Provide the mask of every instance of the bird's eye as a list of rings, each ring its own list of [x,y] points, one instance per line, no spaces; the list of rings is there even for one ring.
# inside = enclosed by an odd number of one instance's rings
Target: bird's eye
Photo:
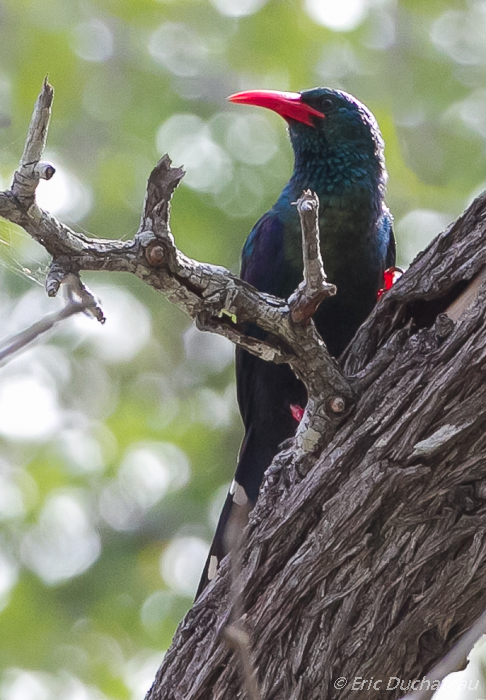
[[[323,112],[327,112],[331,110],[332,109],[334,105],[332,100],[328,98],[327,99],[323,99],[320,104],[320,107]]]

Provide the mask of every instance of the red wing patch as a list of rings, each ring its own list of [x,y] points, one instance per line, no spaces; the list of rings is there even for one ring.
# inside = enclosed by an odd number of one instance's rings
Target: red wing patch
[[[391,288],[402,275],[404,271],[398,267],[394,266],[385,270],[383,274],[383,281],[384,285],[382,289],[378,290],[377,295],[378,299],[387,291]]]

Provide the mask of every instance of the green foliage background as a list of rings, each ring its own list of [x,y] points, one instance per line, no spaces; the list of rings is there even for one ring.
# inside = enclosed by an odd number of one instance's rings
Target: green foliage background
[[[283,122],[275,115],[227,104],[224,97],[237,90],[261,87],[296,90],[323,84],[351,91],[374,111],[384,134],[389,175],[388,203],[396,219],[400,262],[403,266],[479,192],[485,179],[486,97],[486,3],[478,1],[410,0],[107,0],[3,0],[0,4],[0,183],[6,188],[20,156],[33,104],[46,73],[56,92],[47,156],[58,168],[58,175],[39,190],[40,203],[73,227],[103,237],[130,238],[137,229],[146,179],[157,158],[167,150],[177,165],[185,164],[188,176],[174,197],[172,227],[178,244],[186,254],[237,270],[241,246],[254,221],[273,203],[291,170],[291,154]],[[75,319],[0,369],[0,700],[143,698],[179,620],[190,604],[225,489],[234,468],[241,432],[235,401],[231,348],[222,340],[194,332],[179,311],[131,276],[85,275],[109,318],[102,328],[87,319]],[[21,329],[62,303],[47,299],[41,285],[48,261],[43,250],[12,225],[0,220],[0,304],[1,338]]]

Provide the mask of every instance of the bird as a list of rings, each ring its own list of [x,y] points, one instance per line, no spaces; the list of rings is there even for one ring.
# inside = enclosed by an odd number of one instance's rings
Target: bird
[[[295,92],[252,90],[233,94],[227,99],[233,103],[263,107],[277,113],[286,120],[294,157],[294,171],[273,207],[260,218],[251,230],[242,251],[240,276],[260,291],[287,299],[303,279],[302,233],[295,201],[309,188],[319,197],[320,247],[327,279],[338,288],[336,295],[324,300],[313,316],[316,327],[332,356],[339,357],[373,308],[382,287],[385,271],[395,265],[395,242],[392,217],[385,203],[387,176],[384,157],[384,144],[376,119],[367,107],[349,93],[335,89],[321,87]],[[244,433],[235,474],[224,505],[196,595],[196,599],[215,576],[220,562],[232,545],[227,536],[230,521],[241,508],[246,514],[255,504],[264,474],[283,443],[294,435],[307,400],[305,388],[288,366],[265,361],[243,349],[236,348],[237,397],[244,428]],[[246,330],[252,336],[264,339],[264,332],[251,323]]]

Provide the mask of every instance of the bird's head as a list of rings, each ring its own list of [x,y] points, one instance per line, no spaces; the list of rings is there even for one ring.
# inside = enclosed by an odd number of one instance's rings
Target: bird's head
[[[357,152],[382,159],[383,155],[383,143],[377,123],[373,115],[364,105],[351,95],[343,91],[326,88],[314,88],[300,92],[283,92],[267,90],[256,90],[237,93],[227,98],[231,102],[265,107],[281,115],[288,123],[290,136],[296,155],[301,151],[325,154],[331,151]]]

